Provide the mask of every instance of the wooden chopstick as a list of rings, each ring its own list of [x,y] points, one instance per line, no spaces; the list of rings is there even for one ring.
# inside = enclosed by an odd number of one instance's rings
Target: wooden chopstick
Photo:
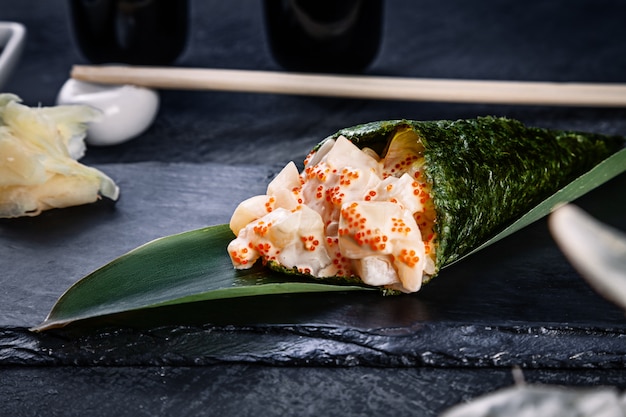
[[[161,67],[115,66],[93,66],[77,65],[72,68],[71,77],[83,81],[106,84],[128,84],[159,89],[203,90],[264,93],[388,100],[425,101],[535,105],[626,107],[626,84],[561,82],[497,81],[394,77],[359,75],[331,75],[242,70]]]

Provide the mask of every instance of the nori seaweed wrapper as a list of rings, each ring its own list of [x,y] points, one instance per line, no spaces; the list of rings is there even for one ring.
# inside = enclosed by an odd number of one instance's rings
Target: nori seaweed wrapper
[[[424,171],[429,182],[437,216],[435,227],[438,237],[436,253],[436,265],[438,269],[457,260],[494,236],[546,198],[566,185],[624,146],[624,138],[620,137],[570,131],[551,130],[526,126],[518,121],[504,118],[482,117],[478,119],[450,121],[421,121],[399,120],[374,122],[343,129],[330,137],[335,138],[342,135],[361,148],[368,147],[384,156],[388,144],[399,129],[410,128],[423,145],[426,164]]]

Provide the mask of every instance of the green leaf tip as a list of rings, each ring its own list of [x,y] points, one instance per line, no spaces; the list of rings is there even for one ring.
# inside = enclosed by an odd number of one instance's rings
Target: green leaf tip
[[[234,269],[226,251],[227,242],[234,237],[227,225],[217,225],[160,238],[145,244],[119,257],[76,282],[59,298],[43,323],[30,330],[42,331],[66,326],[72,322],[119,313],[164,306],[212,300],[277,294],[365,290],[368,288],[351,285],[335,285],[302,279],[297,282],[289,281],[289,276],[273,272],[259,265],[253,269],[242,271]]]

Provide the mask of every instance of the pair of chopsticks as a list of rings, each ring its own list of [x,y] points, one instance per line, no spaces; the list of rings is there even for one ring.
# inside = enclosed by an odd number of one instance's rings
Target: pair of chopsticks
[[[72,68],[71,77],[78,80],[104,84],[127,84],[159,89],[201,90],[263,93],[387,100],[480,103],[527,105],[587,106],[594,107],[626,107],[626,84],[557,82],[495,81],[448,79],[386,77],[382,76],[329,75],[263,71],[186,68],[117,66],[91,66],[77,65]]]

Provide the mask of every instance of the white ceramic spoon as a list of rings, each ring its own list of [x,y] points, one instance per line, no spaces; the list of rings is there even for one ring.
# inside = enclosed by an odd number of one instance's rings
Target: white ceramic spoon
[[[83,104],[92,106],[102,111],[102,117],[89,125],[86,142],[91,145],[102,146],[120,144],[136,137],[142,133],[153,123],[159,108],[159,97],[156,91],[148,88],[126,85],[104,85],[85,82],[73,79],[69,79],[62,87],[57,97],[57,104]]]
[[[579,388],[544,385],[528,385],[522,384],[498,390],[475,399],[468,403],[457,405],[445,411],[438,417],[546,417],[565,416],[588,417],[623,417],[626,410],[625,397],[619,393],[617,389],[608,387]]]
[[[579,272],[600,294],[626,310],[626,234],[602,223],[593,218],[579,208],[573,205],[564,205],[551,214],[549,220],[550,231],[560,248],[571,263]]]

